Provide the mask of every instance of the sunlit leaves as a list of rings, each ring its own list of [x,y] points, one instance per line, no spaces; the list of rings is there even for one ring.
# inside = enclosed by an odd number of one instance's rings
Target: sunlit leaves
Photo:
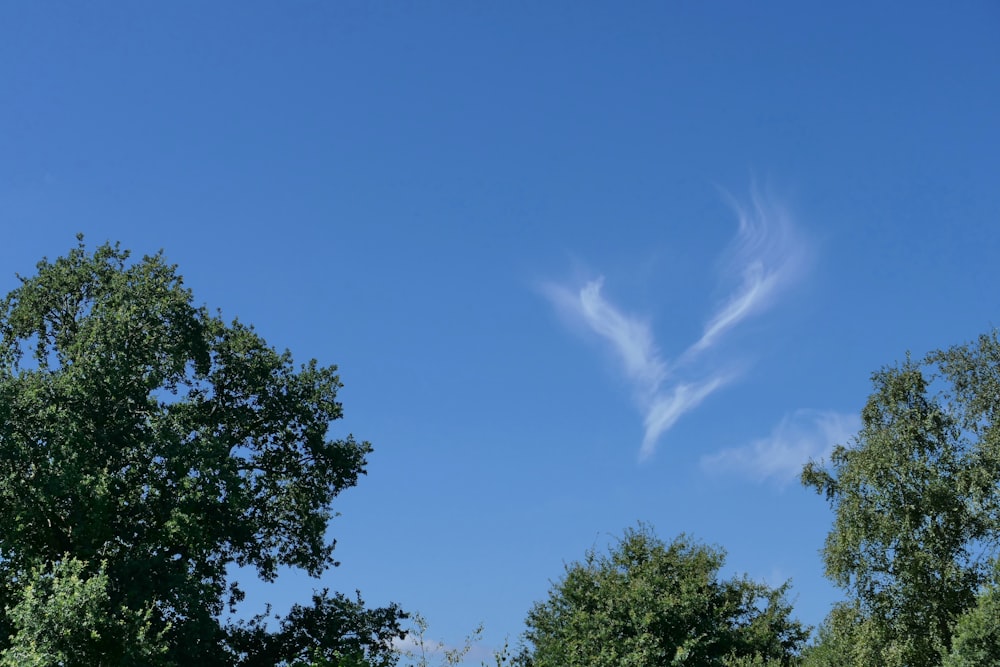
[[[719,571],[724,561],[724,553],[681,536],[666,545],[645,526],[629,530],[607,555],[589,551],[584,560],[567,565],[564,577],[553,585],[548,599],[535,605],[528,615],[526,637],[530,647],[530,663],[536,667],[658,667],[664,665],[722,664],[723,659],[758,658],[789,662],[809,635],[790,615],[791,609],[784,596],[788,586],[772,588],[745,578],[719,580]]]
[[[850,593],[850,606],[842,606],[828,619],[825,638],[859,656],[846,665],[880,664],[913,667],[939,665],[952,646],[955,621],[976,605],[977,593],[989,574],[1000,534],[1000,450],[997,419],[1000,400],[1000,345],[995,334],[982,337],[977,343],[936,352],[919,363],[908,359],[902,365],[883,369],[873,375],[874,390],[862,413],[863,426],[853,445],[836,447],[828,464],[812,462],[803,471],[803,482],[825,496],[835,511],[835,520],[823,553],[828,576]]]

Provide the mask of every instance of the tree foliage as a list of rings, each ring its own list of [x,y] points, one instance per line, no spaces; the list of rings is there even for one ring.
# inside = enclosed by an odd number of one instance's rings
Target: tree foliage
[[[54,667],[71,664],[162,665],[166,648],[161,636],[153,634],[150,629],[151,608],[140,612],[124,608],[112,609],[109,581],[103,566],[90,577],[85,576],[85,564],[75,559],[67,558],[53,564],[46,570],[35,569],[25,584],[18,603],[8,611],[15,632],[10,638],[10,644],[0,655],[0,667]],[[119,640],[127,636],[130,641],[126,643]]]
[[[803,471],[803,482],[825,496],[835,510],[835,524],[827,539],[823,554],[827,575],[849,593],[850,601],[838,607],[826,624],[825,643],[844,647],[840,654],[855,656],[844,664],[918,667],[938,664],[951,649],[955,621],[977,604],[977,593],[988,578],[997,550],[1000,497],[1000,346],[995,333],[972,344],[935,352],[919,363],[908,358],[901,366],[885,368],[873,375],[874,390],[862,412],[862,428],[852,445],[835,447],[828,466],[810,462]]]
[[[982,591],[978,597],[976,606],[970,609],[957,620],[950,653],[946,656],[943,662],[944,667],[981,667],[985,665],[1000,665],[1000,588],[995,584]]]
[[[723,552],[694,542],[683,535],[667,545],[645,527],[629,530],[606,556],[590,550],[583,561],[569,564],[562,579],[554,584],[547,600],[534,605],[527,618],[528,663],[536,667],[659,667],[665,665],[713,665],[740,664],[742,659],[772,660],[789,665],[809,633],[790,616],[791,609],[785,598],[788,584],[775,588],[743,578],[719,580],[719,571],[725,561]]]
[[[239,667],[269,667],[279,664],[287,664],[297,667],[390,667],[396,664],[398,656],[392,648],[392,641],[401,636],[398,611],[395,607],[367,609],[358,592],[354,600],[340,593],[332,595],[325,589],[313,595],[311,606],[294,605],[291,610],[280,622],[277,631],[268,630],[266,615],[260,615],[231,629],[229,644],[238,659],[234,663]]]
[[[230,639],[247,635],[219,622],[220,615],[243,599],[239,584],[226,578],[230,565],[253,568],[263,580],[273,580],[282,565],[318,575],[333,564],[333,543],[325,536],[334,498],[364,474],[368,442],[327,438],[328,424],[342,416],[336,368],[312,361],[296,367],[290,354],[270,347],[251,327],[196,306],[177,271],[158,254],[135,261],[117,245],[105,245],[90,254],[81,242],[66,257],[38,262],[36,275],[25,278],[0,304],[0,611],[0,645],[9,650],[43,626],[30,619],[56,619],[63,611],[38,592],[63,590],[88,619],[102,609],[121,629],[118,652],[142,637],[163,639],[165,664],[233,664]],[[365,651],[379,648],[368,642],[397,631],[402,612],[393,606],[382,611],[370,633],[360,635]],[[300,608],[285,619],[285,625],[298,628],[328,620],[330,597],[317,597],[309,614]],[[276,636],[295,646],[296,631],[284,627]],[[269,654],[291,661],[298,656],[268,646]],[[105,664],[73,659],[64,664]]]

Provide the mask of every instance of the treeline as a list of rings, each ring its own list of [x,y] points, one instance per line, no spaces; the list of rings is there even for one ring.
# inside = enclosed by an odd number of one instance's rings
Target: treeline
[[[459,663],[467,652],[406,652],[427,626],[395,605],[370,609],[358,595],[319,592],[283,617],[224,622],[224,613],[235,614],[245,593],[227,574],[232,565],[251,568],[266,582],[274,579],[279,567],[295,567],[317,576],[334,564],[333,545],[325,537],[335,497],[365,474],[368,442],[327,438],[328,424],[342,416],[336,367],[301,364],[266,343],[251,327],[196,306],[175,267],[158,255],[135,259],[115,244],[89,251],[81,242],[57,261],[42,260],[0,304],[0,666],[383,667]],[[567,567],[546,598],[527,611],[526,632],[492,659],[498,667],[658,667],[667,665],[965,667],[1000,664],[1000,342],[996,334],[877,371],[856,439],[804,468],[802,482],[830,501],[834,521],[822,555],[826,573],[845,594],[814,634],[794,618],[787,585],[772,587],[745,577],[720,578],[725,552],[684,535],[664,542],[643,524],[627,530],[606,553],[591,552]]]
[[[666,545],[644,527],[628,531],[607,555],[588,553],[583,561],[571,564],[545,600],[531,608],[517,663],[526,667],[589,667],[689,665],[802,665],[808,667],[979,667],[1000,664],[1000,357],[1000,342],[996,331],[970,343],[905,361],[872,374],[873,390],[862,412],[862,427],[851,443],[835,447],[829,461],[809,462],[802,472],[802,482],[829,501],[835,517],[822,554],[826,574],[845,594],[813,636],[793,617],[784,586],[773,588],[745,579],[719,580],[722,552],[681,537]]]

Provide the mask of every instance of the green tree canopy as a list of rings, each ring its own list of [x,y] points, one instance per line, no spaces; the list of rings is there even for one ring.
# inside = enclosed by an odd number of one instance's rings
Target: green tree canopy
[[[827,575],[850,594],[849,602],[837,608],[827,623],[826,640],[851,649],[853,665],[879,664],[912,667],[938,665],[951,648],[955,621],[977,604],[977,594],[988,577],[997,553],[1000,499],[1000,344],[993,333],[972,344],[930,354],[921,364],[908,359],[902,365],[883,369],[873,375],[874,390],[862,412],[862,428],[852,445],[835,447],[828,465],[808,463],[802,481],[826,497],[835,511],[835,522],[823,551]]]
[[[791,609],[785,598],[788,584],[775,588],[743,578],[720,580],[719,571],[724,562],[724,553],[681,536],[666,545],[645,526],[628,530],[608,555],[589,551],[583,561],[567,565],[564,576],[552,586],[548,599],[535,605],[527,617],[528,663],[536,667],[659,667],[670,665],[754,664],[753,660],[790,664],[809,633],[790,616]]]
[[[112,609],[109,581],[102,567],[90,577],[85,576],[86,565],[78,560],[70,558],[54,563],[48,571],[36,570],[25,583],[18,604],[7,611],[16,631],[0,658],[0,667],[45,667],[49,665],[88,664],[95,665],[162,665],[166,647],[162,637],[150,634],[150,609],[138,612],[125,608]],[[130,642],[121,642],[122,637],[128,637]]]
[[[337,656],[344,636],[377,658],[399,630],[400,609],[391,606],[370,618],[342,597],[317,596],[310,612],[298,607],[266,642],[263,625],[238,628],[220,623],[220,615],[243,599],[238,583],[227,578],[227,567],[251,567],[263,580],[273,580],[282,565],[318,575],[333,564],[333,543],[325,536],[334,498],[364,474],[369,443],[327,437],[329,423],[342,417],[336,368],[312,361],[296,367],[290,354],[270,347],[251,327],[197,307],[176,269],[158,255],[135,261],[117,245],[105,245],[88,254],[82,240],[66,257],[38,262],[36,275],[25,278],[0,304],[0,649],[8,662],[21,641],[69,609],[39,597],[42,590],[65,590],[87,620],[103,610],[114,618],[100,622],[134,630],[118,634],[118,653],[141,637],[163,640],[165,665],[255,664],[253,651],[266,645],[271,665],[299,658],[297,629],[338,617],[341,626],[312,627],[315,649]],[[46,664],[99,664],[76,658]]]
[[[1000,586],[994,584],[982,590],[977,599],[977,604],[958,619],[955,626],[950,654],[943,661],[944,667],[982,667],[988,665],[1000,665]]]

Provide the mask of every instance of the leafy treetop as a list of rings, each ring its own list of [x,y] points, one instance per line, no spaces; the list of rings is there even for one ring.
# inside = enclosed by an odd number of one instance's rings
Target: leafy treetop
[[[791,609],[785,598],[787,584],[774,589],[746,578],[719,580],[719,572],[724,562],[724,553],[681,536],[667,544],[658,539],[649,528],[641,525],[628,531],[607,555],[589,551],[583,561],[567,565],[565,575],[553,585],[548,599],[535,605],[528,615],[526,638],[528,645],[521,663],[536,667],[658,667],[672,665],[778,664],[790,665],[809,632],[790,617]]]
[[[251,327],[196,306],[178,271],[159,254],[135,261],[117,245],[103,245],[90,254],[81,242],[63,258],[38,262],[36,275],[25,278],[0,304],[0,648],[23,620],[27,609],[45,609],[24,596],[27,581],[69,582],[84,592],[90,577],[108,611],[141,629],[145,637],[162,637],[170,649],[162,657],[166,664],[250,664],[266,633],[261,623],[240,633],[217,620],[227,605],[232,610],[244,594],[226,575],[231,565],[252,567],[264,580],[273,580],[280,566],[299,567],[315,577],[333,564],[333,543],[325,537],[334,498],[364,474],[370,443],[326,437],[329,423],[342,417],[336,366],[321,366],[314,360],[296,367],[289,352],[276,352]],[[361,635],[376,654],[398,630],[399,610],[393,606]],[[341,608],[361,612],[343,597],[316,599],[314,621],[334,599]],[[334,645],[339,640],[329,636],[317,646]],[[231,642],[252,636],[237,648]],[[270,654],[281,656],[271,640]]]

